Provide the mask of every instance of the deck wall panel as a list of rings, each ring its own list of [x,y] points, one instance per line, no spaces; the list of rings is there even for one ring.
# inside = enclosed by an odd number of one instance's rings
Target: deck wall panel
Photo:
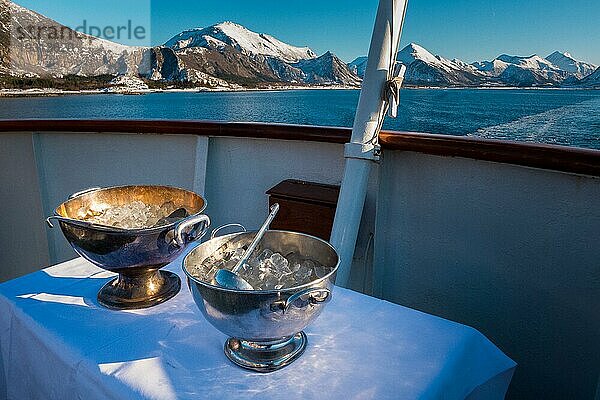
[[[596,178],[476,160],[428,155],[413,152],[385,151],[377,212],[375,265],[377,272],[375,294],[389,300],[476,327],[519,363],[510,392],[510,398],[542,398],[546,399],[593,398],[600,370],[600,321],[598,317],[600,288],[600,179]]]
[[[43,211],[32,136],[31,133],[0,134],[0,282],[34,271],[49,263],[48,246],[43,218]]]

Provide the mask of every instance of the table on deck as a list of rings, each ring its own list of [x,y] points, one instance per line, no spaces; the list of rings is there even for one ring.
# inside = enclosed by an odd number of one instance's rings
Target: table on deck
[[[5,283],[0,284],[0,398],[17,399],[237,399],[381,399],[503,399],[516,365],[479,332],[469,327],[338,287],[334,289],[333,299],[317,320],[305,330],[309,339],[308,348],[301,358],[286,368],[269,374],[260,374],[240,369],[229,362],[222,351],[226,337],[210,325],[197,310],[183,278],[182,290],[176,297],[154,308],[131,311],[111,311],[97,305],[96,293],[112,274],[97,268],[85,260],[78,258]],[[180,259],[165,268],[182,275]]]

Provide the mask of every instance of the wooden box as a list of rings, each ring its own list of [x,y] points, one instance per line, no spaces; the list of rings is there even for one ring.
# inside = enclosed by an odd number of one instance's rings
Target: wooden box
[[[269,197],[269,205],[279,203],[280,211],[271,225],[271,229],[287,230],[309,234],[329,241],[332,229],[340,188],[338,186],[295,180],[286,180],[265,192]]]

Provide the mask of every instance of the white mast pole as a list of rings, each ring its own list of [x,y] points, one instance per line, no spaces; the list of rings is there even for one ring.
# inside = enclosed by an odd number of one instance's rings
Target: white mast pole
[[[346,164],[331,237],[331,242],[340,255],[340,265],[337,275],[336,283],[342,286],[347,286],[367,190],[368,180],[373,163],[378,162],[379,152],[377,139],[386,110],[387,104],[386,86],[389,80],[393,78],[393,71],[408,0],[380,0],[369,52],[367,64],[352,132],[351,142],[346,145],[345,152]]]

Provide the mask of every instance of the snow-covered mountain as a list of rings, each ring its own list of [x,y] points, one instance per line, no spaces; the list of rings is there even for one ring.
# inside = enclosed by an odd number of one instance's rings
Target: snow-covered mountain
[[[362,79],[364,76],[367,64],[368,58],[367,56],[362,56],[357,58],[348,64],[349,69]]]
[[[490,61],[480,61],[472,63],[471,66],[483,73],[489,76],[498,76],[502,74],[509,64],[499,59],[495,59]]]
[[[535,86],[559,84],[570,76],[569,72],[562,70],[547,60],[535,55],[526,57],[503,54],[491,61],[486,61],[474,63],[473,66],[491,78],[495,78],[498,82],[513,86]]]
[[[415,43],[411,43],[397,53],[397,60],[407,66],[407,70],[405,76],[405,83],[412,85],[454,86],[479,84],[483,78],[483,74],[464,62],[456,59],[452,61],[437,55],[432,54],[424,48]]]
[[[546,57],[546,59],[559,68],[564,71],[568,72],[577,78],[581,79],[591,74],[596,69],[595,65],[581,61],[579,61],[574,58],[567,52],[562,53],[556,50],[555,52]]]
[[[458,59],[450,60],[433,54],[421,46],[415,43],[411,43],[398,52],[397,57],[397,61],[403,63],[407,68],[404,81],[406,85],[427,86],[467,86],[480,84],[485,75],[472,66]],[[362,78],[366,68],[367,57],[359,57],[350,63],[349,67],[355,71]]]
[[[512,56],[504,54],[491,61],[485,61],[473,63],[474,67],[503,84],[517,86],[571,86],[575,84],[579,84],[579,80],[592,73],[596,69],[594,65],[580,61],[575,60],[570,54],[566,53],[555,52],[544,59],[537,55],[533,55],[528,57]]]
[[[285,43],[269,35],[254,32],[240,25],[233,22],[226,21],[206,28],[198,28],[185,31],[175,36],[165,43],[165,46],[178,50],[193,47],[202,47],[219,50],[228,45],[247,55],[259,55],[271,57],[292,63],[302,60],[315,58],[316,54],[309,47],[296,47]]]
[[[318,58],[309,47],[298,47],[287,44],[269,35],[253,32],[242,26],[231,22],[224,22],[205,28],[199,28],[185,31],[175,36],[166,43],[160,51],[164,53],[168,48],[177,61],[178,67],[186,72],[175,75],[189,80],[191,77],[200,76],[202,81],[208,76],[218,79],[244,84],[279,83],[358,86],[361,80],[338,58],[329,51]],[[155,71],[165,66],[156,64]],[[154,71],[153,76],[158,76]]]
[[[590,88],[600,88],[600,67],[598,67],[595,71],[590,74],[582,79],[583,80],[579,81],[578,86]]]
[[[144,55],[147,49],[122,45],[83,34],[65,27],[55,21],[7,0],[0,0],[0,41],[3,71],[15,75],[60,77],[66,75],[79,75],[86,76],[139,74],[143,66]],[[34,27],[45,27],[41,33]],[[59,33],[60,37],[54,37],[53,33]]]
[[[360,84],[360,78],[353,72],[349,69],[347,65],[331,52],[327,52],[323,55],[314,59],[303,60],[293,65],[304,73],[304,82],[312,84],[329,84],[352,85],[356,86]]]
[[[418,44],[411,43],[400,51],[397,56],[397,60],[407,66],[405,81],[406,85],[429,86],[566,86],[578,86],[585,85],[583,78],[595,69],[594,65],[576,60],[567,53],[553,53],[545,59],[535,55],[525,57],[503,54],[490,61],[482,61],[469,64],[456,58],[451,60],[438,55],[434,55]],[[360,76],[364,76],[367,61],[366,57],[360,57],[347,65]]]
[[[407,66],[416,61],[423,61],[423,62],[433,66],[437,66],[445,70],[449,70],[453,69],[453,65],[447,60],[435,56],[428,51],[426,49],[415,43],[411,43],[398,52],[396,60],[401,62]]]

